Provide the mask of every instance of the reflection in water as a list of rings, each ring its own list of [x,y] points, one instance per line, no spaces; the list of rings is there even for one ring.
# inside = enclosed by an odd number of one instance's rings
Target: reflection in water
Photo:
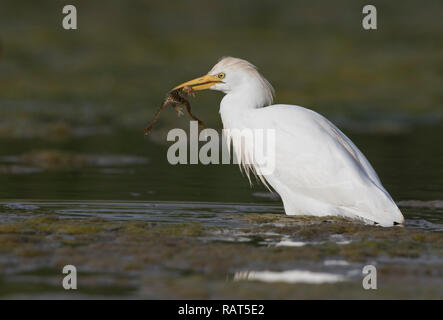
[[[290,239],[284,239],[286,240],[282,240],[277,243],[276,244],[277,247],[282,246],[295,247],[299,247],[304,246],[308,243],[305,242],[289,240]]]
[[[302,283],[316,284],[327,283],[334,283],[339,282],[346,281],[346,277],[341,275],[329,273],[318,272],[314,272],[302,270],[288,270],[286,271],[277,272],[269,271],[244,271],[235,273],[233,281],[237,281],[244,280],[270,282]]]
[[[102,218],[107,220],[130,221],[156,222],[173,223],[196,222],[206,226],[235,228],[243,225],[240,221],[234,220],[232,214],[240,218],[246,214],[255,213],[262,213],[267,214],[280,213],[281,208],[277,206],[265,205],[217,203],[203,203],[169,202],[92,201],[6,201],[0,203],[0,219],[15,217],[20,218],[21,211],[40,209],[36,214],[54,214],[60,218]],[[220,240],[224,240],[223,236],[230,237],[234,235],[234,233],[227,234],[219,231],[218,233],[214,233]],[[8,210],[4,211],[2,208],[15,210]],[[234,229],[227,229],[234,232]],[[239,235],[235,234],[236,239]]]
[[[349,264],[350,263],[344,260],[325,260],[324,263],[325,266],[348,266]]]
[[[400,206],[407,207],[426,208],[443,208],[443,200],[424,201],[416,200],[404,200],[406,201],[401,201],[397,204]]]

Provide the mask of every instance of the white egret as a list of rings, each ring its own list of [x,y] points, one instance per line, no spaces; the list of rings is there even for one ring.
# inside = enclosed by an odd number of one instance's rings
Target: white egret
[[[378,176],[366,158],[348,137],[323,116],[311,110],[295,105],[272,105],[274,92],[273,88],[267,80],[260,74],[255,66],[244,60],[231,57],[224,57],[206,75],[179,85],[175,89],[189,87],[195,90],[211,89],[226,93],[219,106],[224,129],[273,129],[276,137],[275,158],[275,168],[272,173],[263,175],[257,165],[248,165],[247,160],[253,156],[254,145],[242,144],[238,137],[228,137],[232,142],[233,149],[249,176],[249,170],[258,175],[261,180],[272,187],[281,197],[287,215],[306,215],[321,216],[334,215],[360,219],[367,223],[378,224],[382,226],[391,226],[404,223],[402,214],[389,194],[382,185]]]

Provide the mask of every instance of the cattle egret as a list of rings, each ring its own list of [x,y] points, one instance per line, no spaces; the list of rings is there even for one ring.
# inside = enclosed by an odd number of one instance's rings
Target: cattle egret
[[[333,124],[321,115],[313,111],[299,106],[282,104],[272,105],[274,92],[273,87],[258,71],[256,67],[247,61],[231,57],[224,57],[206,75],[184,83],[173,89],[189,87],[195,90],[211,89],[225,93],[220,105],[220,113],[224,129],[239,129],[253,129],[275,130],[275,167],[272,173],[263,174],[259,166],[246,160],[251,159],[257,145],[244,143],[235,136],[228,136],[226,141],[232,142],[232,147],[239,161],[249,176],[250,171],[255,174],[267,185],[273,188],[281,197],[286,215],[339,216],[362,220],[367,223],[385,226],[391,226],[404,223],[403,215],[389,194],[382,185],[378,176],[366,158],[350,139]]]

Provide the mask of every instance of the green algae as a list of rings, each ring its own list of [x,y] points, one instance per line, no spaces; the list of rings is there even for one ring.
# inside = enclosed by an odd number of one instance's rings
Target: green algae
[[[428,291],[423,290],[424,283],[432,282],[441,262],[436,265],[418,266],[430,259],[443,259],[442,233],[407,227],[383,228],[332,217],[313,218],[305,217],[289,217],[278,214],[251,214],[226,217],[239,223],[233,230],[226,229],[221,234],[219,225],[211,227],[197,222],[172,223],[113,220],[101,218],[65,218],[51,214],[40,214],[34,218],[26,214],[20,215],[15,222],[0,224],[0,251],[8,263],[0,262],[0,270],[19,262],[30,267],[29,271],[16,273],[14,277],[1,279],[3,287],[0,291],[0,296],[44,294],[62,294],[60,288],[49,283],[61,280],[61,270],[65,264],[77,265],[83,283],[81,295],[149,297],[203,298],[213,297],[274,298],[304,297],[326,297],[335,289],[343,290],[338,297],[356,296],[370,298],[412,296],[404,291],[413,287],[412,283],[408,283],[404,290],[398,290],[396,283],[403,278],[407,279],[420,272],[417,290],[413,297],[438,297],[443,293],[433,284]],[[376,262],[387,289],[377,294],[362,293],[354,280],[344,284],[315,286],[302,284],[292,285],[283,283],[269,284],[253,282],[227,280],[235,271],[261,269],[281,270],[302,268],[305,263],[321,265],[328,260],[340,259],[360,265]],[[255,239],[278,241],[287,237],[299,241],[306,241],[305,245],[297,247],[274,246],[271,241],[265,246]],[[240,233],[251,238],[250,242],[220,241],[217,235],[231,232]],[[102,286],[98,280],[103,277],[112,279],[113,286]],[[31,277],[39,279],[37,283],[28,285],[22,280]],[[406,259],[407,264],[393,264],[394,259]],[[269,294],[269,285],[274,289]]]
[[[0,234],[17,233],[23,232],[22,231],[22,230],[18,224],[12,223],[8,223],[6,224],[0,224]]]
[[[197,222],[191,222],[187,223],[183,223],[164,226],[160,227],[155,230],[155,232],[166,235],[177,236],[200,236],[204,234],[205,230],[204,226],[201,223]]]
[[[91,219],[85,221],[73,220],[72,221],[61,219],[55,216],[51,215],[47,215],[28,219],[24,222],[29,228],[29,232],[56,233],[72,235],[79,234],[90,234],[102,232],[103,228],[97,223],[96,224],[90,223]]]

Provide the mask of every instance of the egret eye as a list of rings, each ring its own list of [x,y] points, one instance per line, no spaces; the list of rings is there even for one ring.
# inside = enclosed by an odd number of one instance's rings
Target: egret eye
[[[220,79],[226,78],[225,77],[225,73],[222,72],[220,73],[216,76]]]

